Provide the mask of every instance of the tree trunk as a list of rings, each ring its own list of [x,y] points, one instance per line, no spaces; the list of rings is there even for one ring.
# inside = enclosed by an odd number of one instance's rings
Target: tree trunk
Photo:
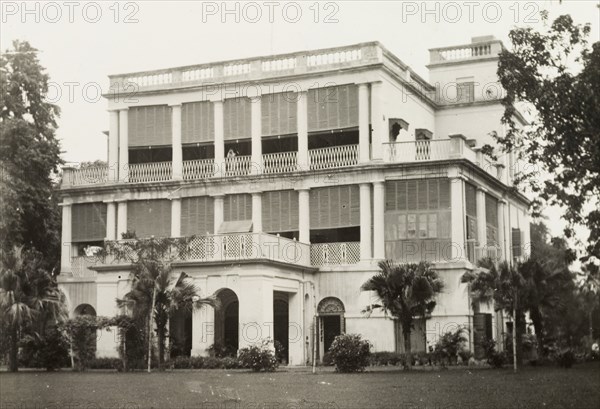
[[[532,321],[534,326],[537,343],[537,348],[539,357],[543,357],[543,346],[544,342],[543,329],[543,319],[539,308],[531,308],[530,311],[530,317]]]
[[[152,345],[152,338],[153,322],[152,318],[155,306],[156,292],[156,287],[154,287],[153,292],[151,310],[150,308],[148,323],[148,345],[147,370],[149,374],[151,371],[151,367]]]
[[[410,371],[412,367],[412,362],[411,339],[411,324],[405,325],[403,323],[402,327],[403,331],[404,343],[405,350],[406,364],[405,368]]]
[[[518,366],[523,366],[523,336],[526,332],[526,327],[525,316],[522,310],[517,310],[517,316],[515,320],[516,330],[516,354]]]
[[[517,353],[517,337],[516,335],[518,330],[517,329],[517,322],[516,324],[517,319],[516,298],[516,294],[515,296],[515,300],[513,306],[513,328],[512,332],[513,362],[513,369],[516,374],[518,368]]]
[[[10,346],[9,347],[9,370],[12,372],[18,372],[18,344],[17,340],[18,336],[17,326],[14,324],[9,337]]]

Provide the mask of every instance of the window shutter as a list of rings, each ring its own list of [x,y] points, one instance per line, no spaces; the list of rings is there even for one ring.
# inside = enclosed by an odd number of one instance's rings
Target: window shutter
[[[417,181],[415,180],[411,180],[407,181],[407,209],[410,210],[416,210],[417,208]]]
[[[181,232],[183,236],[202,235],[214,233],[214,206],[212,198],[204,196],[205,197],[193,197],[183,198],[181,202]]]
[[[224,221],[231,221],[252,220],[252,198],[250,194],[236,194],[232,195],[226,195],[224,202]]]
[[[157,106],[131,107],[128,111],[128,146],[149,146],[172,145],[172,108],[166,105],[159,105]]]
[[[486,194],[485,198],[486,214],[486,224],[490,225],[497,228],[498,226],[498,200],[490,195]]]
[[[324,88],[318,88],[309,90],[308,95],[308,131],[316,131],[354,127],[358,125],[358,87],[354,84],[348,84],[346,85],[335,86]]]
[[[245,139],[251,137],[251,103],[250,98],[242,97],[238,98],[226,99],[224,103],[224,136],[225,140]]]
[[[465,183],[465,201],[466,213],[468,216],[477,217],[476,196],[476,188],[472,185],[468,183]]]
[[[214,106],[212,102],[206,101],[200,102],[186,103],[182,104],[182,143],[193,143],[213,141],[214,139]]]
[[[134,230],[138,238],[147,238],[151,236],[160,237],[170,237],[171,227],[171,201],[166,199],[160,199],[156,200],[140,200],[128,202],[127,223],[128,230]]]
[[[438,193],[439,187],[439,180],[429,180],[428,183],[428,205],[429,209],[436,209],[440,208],[439,203],[439,197]]]
[[[359,189],[358,185],[347,185],[345,186],[336,186],[313,189],[311,189],[310,200],[311,226],[322,229],[333,228],[352,227],[360,225],[360,212]]]
[[[297,132],[297,93],[280,93],[263,95],[261,102],[261,112],[262,134],[266,136],[293,134]]]
[[[74,204],[72,207],[72,225],[71,227],[72,241],[75,242],[103,241],[106,236],[106,212],[107,206],[103,203],[100,202],[96,203]]]
[[[428,180],[417,180],[417,210],[424,210],[428,209]]]
[[[513,258],[521,257],[522,255],[521,230],[517,228],[512,228],[512,242]]]
[[[297,231],[299,222],[298,219],[298,193],[292,190],[287,191],[275,191],[263,193],[262,202],[262,213],[263,231],[271,233],[293,231]]]

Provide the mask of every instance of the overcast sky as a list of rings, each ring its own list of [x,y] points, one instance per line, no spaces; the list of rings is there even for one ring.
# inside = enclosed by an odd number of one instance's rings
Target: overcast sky
[[[39,58],[54,84],[52,97],[62,110],[58,132],[63,147],[65,160],[76,162],[106,158],[106,138],[103,132],[108,129],[107,101],[96,96],[98,89],[107,90],[109,74],[146,70],[335,46],[377,40],[427,80],[428,48],[465,44],[473,36],[494,35],[508,45],[508,31],[515,26],[541,26],[540,11],[548,10],[551,19],[561,14],[571,14],[576,23],[592,23],[591,41],[600,39],[599,29],[600,11],[595,0],[546,1],[462,1],[440,2],[404,1],[292,2],[228,2],[226,15],[222,2],[162,1],[140,2],[27,2],[25,11],[22,2],[2,1],[0,48],[5,51],[15,39],[26,40],[40,50]],[[553,231],[558,233],[555,213],[551,213]]]

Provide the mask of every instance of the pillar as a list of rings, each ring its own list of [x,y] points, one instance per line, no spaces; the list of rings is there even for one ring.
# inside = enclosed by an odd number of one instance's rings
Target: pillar
[[[476,195],[477,226],[478,247],[482,250],[478,257],[478,258],[485,257],[485,250],[487,245],[486,212],[486,205],[485,207],[486,195],[487,189],[478,185]]]
[[[457,261],[466,259],[465,236],[464,184],[464,180],[462,176],[457,175],[450,178],[451,202],[451,252],[444,251],[443,253],[445,257],[450,256],[451,261]]]
[[[172,111],[172,179],[177,180],[183,180],[183,164],[182,141],[182,109],[181,104],[171,105]]]
[[[213,307],[209,306],[203,306],[202,308],[193,310],[192,315],[192,356],[209,356],[209,347],[214,344],[215,325],[214,324],[215,311]]]
[[[383,160],[383,143],[386,142],[387,132],[387,126],[383,106],[383,86],[382,82],[375,82],[371,84],[371,124],[373,129],[372,136],[372,141],[371,154],[373,160]]]
[[[307,104],[307,91],[298,91],[297,112],[297,121],[298,143],[298,147],[297,160],[300,170],[310,170],[309,162],[308,139],[308,127]]]
[[[253,232],[263,232],[262,223],[262,192],[256,192],[252,194],[252,212]]]
[[[385,240],[384,234],[385,218],[384,220],[385,212],[385,186],[383,181],[373,182],[373,237],[374,235],[373,244],[373,258],[377,260],[381,260],[385,259]]]
[[[171,200],[171,237],[181,237],[181,198],[175,198]]]
[[[260,97],[251,98],[251,170],[250,168],[251,174],[263,174],[262,147],[261,101]]]
[[[369,88],[367,83],[358,84],[358,111],[359,119],[358,117],[359,125],[359,163],[365,163],[370,161],[369,137],[370,130],[369,123]]]
[[[108,202],[105,202],[107,206],[106,221],[106,240],[116,240],[117,236],[116,231],[116,215],[117,211],[116,204],[113,200]]]
[[[218,234],[218,232],[224,220],[224,195],[213,196],[214,214],[214,234]]]
[[[116,276],[109,275],[98,280],[96,284],[97,298],[96,312],[98,316],[109,317],[115,317],[119,312],[116,302],[118,295],[118,282]],[[97,342],[96,357],[118,357],[118,332],[114,326],[109,328],[97,331]]]
[[[290,293],[288,302],[289,308],[288,344],[289,346],[289,365],[303,365],[304,361],[305,361],[304,356],[305,342],[303,332],[303,295],[300,291],[295,293]]]
[[[128,109],[127,108],[119,110],[119,165],[118,176],[120,181],[124,182],[128,182],[128,172],[129,174],[128,164]]]
[[[362,261],[370,261],[372,257],[372,248],[371,244],[372,240],[371,233],[371,185],[368,183],[363,183],[359,185],[360,209],[360,256]]]
[[[72,236],[72,205],[67,203],[61,204],[62,210],[62,219],[61,240],[62,244],[61,249],[61,273],[71,273],[71,256],[72,250],[71,246]]]
[[[119,162],[119,110],[109,110],[109,124],[108,147],[108,170],[109,168],[108,180],[112,182],[118,181],[119,175],[118,176]]]
[[[224,129],[224,116],[223,101],[214,101],[214,135],[215,139],[214,144],[216,176],[225,176],[225,160]]]
[[[127,232],[127,201],[123,200],[124,201],[118,201],[117,208],[117,240],[121,239],[123,234]]]
[[[305,243],[310,243],[310,202],[309,189],[298,189],[299,201],[299,241]]]
[[[239,305],[239,348],[243,348],[258,344],[267,338],[271,339],[270,347],[274,352],[273,337],[274,339],[273,326],[273,286],[272,279],[262,276],[245,276],[240,278],[240,287],[245,290],[238,293]]]

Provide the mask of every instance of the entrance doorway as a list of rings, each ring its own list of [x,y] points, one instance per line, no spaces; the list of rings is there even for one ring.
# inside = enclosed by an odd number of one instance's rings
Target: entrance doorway
[[[336,336],[337,336],[345,332],[345,320],[344,315],[345,311],[343,303],[338,298],[332,297],[327,297],[320,302],[317,309],[319,320],[319,359],[321,359],[331,346]]]
[[[221,308],[215,310],[214,329],[215,333],[214,342],[212,348],[215,355],[220,357],[225,356],[236,356],[239,345],[239,301],[237,295],[231,290],[226,288],[218,291],[216,295],[221,304]]]
[[[274,296],[273,308],[274,314],[274,339],[277,357],[280,363],[289,362],[289,304],[287,299],[288,297],[287,293],[275,293]]]

